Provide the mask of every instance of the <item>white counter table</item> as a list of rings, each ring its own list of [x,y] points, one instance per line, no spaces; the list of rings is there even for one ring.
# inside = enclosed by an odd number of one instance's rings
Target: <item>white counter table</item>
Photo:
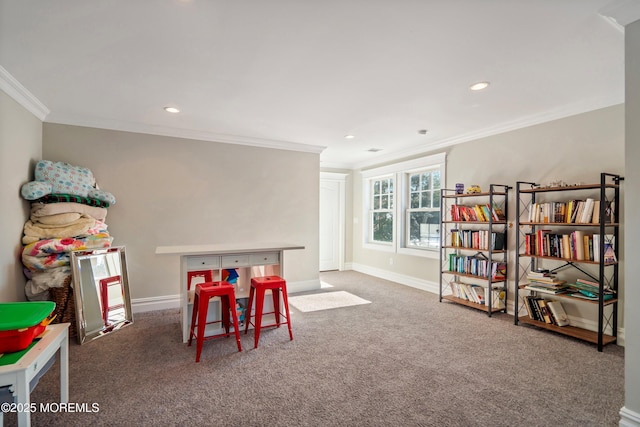
[[[230,273],[237,276],[234,281],[236,297],[241,303],[245,303],[248,298],[251,277],[270,275],[283,275],[283,251],[288,250],[299,250],[305,247],[300,245],[277,242],[257,242],[250,243],[168,246],[160,246],[156,248],[156,255],[176,255],[181,257],[181,281],[180,285],[181,305],[181,322],[183,343],[188,341],[193,297],[196,281],[188,288],[188,272],[194,271],[211,270],[214,281],[225,280]],[[220,301],[216,299],[211,302],[209,309],[208,321],[220,319]],[[219,328],[212,328],[208,327],[204,336],[220,333]]]

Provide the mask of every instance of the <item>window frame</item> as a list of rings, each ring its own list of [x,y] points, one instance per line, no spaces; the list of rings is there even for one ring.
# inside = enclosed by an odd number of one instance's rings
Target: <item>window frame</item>
[[[418,172],[436,169],[440,169],[440,188],[446,188],[446,153],[440,153],[367,170],[361,171],[363,195],[363,235],[362,244],[363,248],[408,255],[437,259],[439,258],[440,245],[434,248],[422,248],[407,246],[408,226],[409,187],[409,176]],[[373,188],[373,181],[391,177],[394,181],[394,209],[391,210],[393,223],[393,235],[392,242],[386,243],[372,241],[370,231],[372,227],[372,216],[370,216]]]
[[[404,243],[403,248],[410,249],[436,251],[440,249],[440,238],[439,234],[441,219],[437,222],[438,226],[438,243],[434,246],[423,247],[411,244],[411,240],[410,236],[411,232],[410,218],[412,213],[422,213],[437,212],[439,217],[441,210],[440,189],[443,188],[442,183],[442,173],[440,165],[435,165],[419,170],[405,173],[404,178],[406,181],[406,205],[404,211],[405,226],[403,227],[404,237]],[[411,178],[416,175],[420,176],[420,182],[422,185],[422,176],[426,173],[431,174],[429,188],[425,189],[421,185],[417,192],[420,194],[420,205],[423,202],[422,193],[429,192],[431,196],[429,200],[432,206],[428,207],[421,206],[416,208],[411,207],[413,190],[412,189]],[[440,174],[439,182],[440,184],[438,188],[434,188],[433,177],[434,171]],[[439,202],[437,207],[433,207],[433,201],[436,194]]]

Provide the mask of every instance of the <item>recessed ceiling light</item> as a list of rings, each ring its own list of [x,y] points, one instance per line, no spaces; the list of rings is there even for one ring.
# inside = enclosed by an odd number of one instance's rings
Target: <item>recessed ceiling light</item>
[[[423,135],[427,134],[428,131],[425,129],[421,129],[417,131],[418,134]]]
[[[371,148],[366,151],[374,153],[377,152],[382,151],[382,149],[380,148]]]
[[[170,113],[178,113],[181,111],[178,108],[174,107],[164,107],[164,110]]]
[[[355,136],[350,134],[348,134],[343,137],[346,139],[351,139],[355,138]]]
[[[479,82],[475,83],[470,86],[470,90],[475,91],[479,91],[485,89],[489,86],[490,83],[489,82],[483,81],[484,82]]]

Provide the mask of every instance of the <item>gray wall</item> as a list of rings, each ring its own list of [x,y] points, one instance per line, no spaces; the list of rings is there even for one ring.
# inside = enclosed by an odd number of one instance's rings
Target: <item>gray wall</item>
[[[42,124],[40,120],[8,96],[4,91],[0,90],[0,183],[0,248],[0,301],[21,301],[25,300],[24,288],[26,280],[22,272],[22,265],[20,259],[22,247],[21,241],[24,225],[29,216],[30,205],[20,197],[20,191],[21,185],[32,179],[35,163],[41,158],[42,142]]]
[[[126,245],[132,300],[160,299],[179,294],[179,260],[177,256],[155,255],[156,246],[220,243],[241,243],[263,241],[289,242],[304,245],[307,249],[285,252],[285,275],[294,292],[296,285],[319,286],[318,222],[319,218],[319,155],[297,152],[73,126],[45,124],[43,131],[43,158],[54,161],[64,161],[91,169],[100,187],[116,195],[116,204],[109,208],[106,223],[116,246]]]
[[[626,139],[625,150],[626,158],[625,187],[630,190],[626,192],[625,207],[627,217],[635,219],[640,211],[640,194],[636,191],[630,191],[640,189],[640,171],[638,167],[640,160],[640,123],[638,119],[640,115],[640,20],[625,27],[626,105]],[[640,287],[637,282],[640,275],[640,262],[629,262],[625,271],[626,281],[629,285],[626,290],[626,299],[629,309],[625,311],[625,331],[628,338],[625,350],[625,406],[623,411],[632,411],[636,419],[636,425],[640,424],[640,370],[638,364],[640,357],[640,311],[635,307],[635,303],[640,301]],[[637,240],[640,235],[640,223],[635,220],[631,220],[627,223],[624,244],[627,258],[635,261],[635,254],[638,250]]]

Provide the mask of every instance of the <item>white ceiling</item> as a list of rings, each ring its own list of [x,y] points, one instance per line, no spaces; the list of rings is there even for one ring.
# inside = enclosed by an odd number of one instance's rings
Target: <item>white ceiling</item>
[[[0,0],[0,65],[50,111],[44,121],[194,138],[321,152],[321,166],[357,168],[536,123],[624,102],[624,28],[600,13],[612,0],[116,0]],[[486,91],[471,92],[468,85],[485,79],[492,83]],[[165,105],[179,106],[181,113],[172,115],[162,110]],[[429,129],[426,135],[417,134],[419,129]]]

